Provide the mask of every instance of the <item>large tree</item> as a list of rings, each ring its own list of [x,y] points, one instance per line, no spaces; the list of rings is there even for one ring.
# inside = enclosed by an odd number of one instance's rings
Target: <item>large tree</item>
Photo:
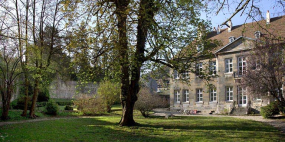
[[[284,39],[265,39],[267,40],[257,41],[256,46],[252,51],[247,58],[247,68],[246,72],[241,81],[241,85],[249,88],[249,90],[252,94],[259,95],[268,96],[268,93],[274,98],[283,106],[285,107],[285,102],[282,87],[284,80],[285,65],[284,54]]]
[[[120,70],[121,96],[121,102],[123,110],[120,125],[127,126],[137,125],[133,118],[133,113],[134,105],[137,100],[137,95],[140,89],[139,84],[142,67],[152,61],[166,65],[173,68],[178,68],[178,65],[188,65],[183,68],[194,66],[189,62],[194,62],[194,56],[197,52],[195,45],[188,45],[195,39],[197,39],[197,26],[205,27],[206,23],[199,18],[199,13],[203,6],[199,1],[193,0],[175,0],[171,1],[165,0],[110,0],[86,1],[82,2],[67,0],[65,10],[70,13],[70,17],[74,17],[74,15],[81,15],[86,22],[88,26],[93,27],[90,31],[91,35],[97,40],[90,45],[97,49],[95,58],[101,56],[110,51],[114,51],[115,61],[119,64]],[[177,59],[180,55],[187,58],[183,64],[181,60],[170,60],[175,56]],[[175,54],[187,45],[188,48],[183,53]],[[110,48],[106,48],[105,43],[111,44]],[[200,29],[199,32],[207,32]],[[71,24],[75,22],[73,20]],[[80,12],[82,10],[85,12]]]

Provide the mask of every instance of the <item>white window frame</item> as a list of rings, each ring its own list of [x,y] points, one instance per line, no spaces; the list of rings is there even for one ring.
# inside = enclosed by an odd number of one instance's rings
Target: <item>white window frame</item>
[[[200,76],[202,74],[203,68],[203,64],[204,63],[200,62],[196,64],[196,76]]]
[[[176,103],[180,103],[180,93],[177,89],[174,93],[175,93],[176,99]]]
[[[210,61],[210,65],[209,69],[211,74],[214,75],[216,75],[216,61]]]
[[[174,80],[175,79],[179,79],[179,74],[177,70],[174,70],[173,75]]]
[[[197,97],[196,101],[199,102],[203,102],[203,93],[202,89],[196,89],[196,99]]]
[[[184,90],[183,92],[185,96],[185,101],[183,102],[189,102],[189,90],[185,89],[187,90]]]
[[[184,79],[189,79],[190,78],[189,73],[189,71],[185,71],[185,73],[184,71],[182,75]]]
[[[217,100],[217,94],[216,89],[210,89],[210,102],[216,102]]]
[[[225,86],[226,92],[225,91],[226,94],[226,101],[233,101],[233,87],[231,86],[227,86],[226,88]]]
[[[226,58],[225,61],[225,73],[232,73],[233,71],[233,65],[232,58]]]
[[[240,75],[240,76],[245,74],[247,66],[246,59],[246,57],[242,56],[240,57],[238,57],[238,75]]]

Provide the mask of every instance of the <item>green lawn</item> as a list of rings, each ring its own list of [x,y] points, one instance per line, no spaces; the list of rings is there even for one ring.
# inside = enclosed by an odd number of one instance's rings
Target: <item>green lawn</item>
[[[121,127],[117,125],[121,116],[115,115],[113,116],[105,116],[86,118],[77,118],[43,121],[39,122],[16,124],[1,126],[0,129],[0,140],[7,141],[95,141],[163,141],[238,141],[285,141],[285,137],[273,127],[263,123],[247,120],[238,119],[223,117],[176,117],[168,119],[161,117],[154,117],[146,119],[136,115],[135,120],[141,125],[134,127]]]

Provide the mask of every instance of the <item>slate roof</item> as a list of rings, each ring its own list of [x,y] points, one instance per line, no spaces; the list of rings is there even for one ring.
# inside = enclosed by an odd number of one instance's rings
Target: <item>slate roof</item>
[[[266,24],[266,20],[256,21],[257,22],[248,23],[241,25],[233,26],[231,32],[228,32],[228,28],[221,29],[219,34],[215,31],[208,33],[207,36],[208,39],[215,40],[215,39],[221,42],[221,45],[213,49],[213,53],[215,53],[230,43],[229,41],[229,37],[233,36],[237,39],[241,37],[245,37],[249,39],[256,39],[254,34],[256,31],[260,31],[262,37],[268,37],[277,39],[279,38],[285,41],[285,16],[281,16],[279,17],[275,17],[270,19],[270,24]]]

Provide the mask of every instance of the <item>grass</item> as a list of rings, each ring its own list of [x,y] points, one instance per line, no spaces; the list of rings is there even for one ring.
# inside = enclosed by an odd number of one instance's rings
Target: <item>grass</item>
[[[38,122],[17,124],[1,126],[0,133],[0,137],[4,141],[259,141],[285,141],[284,135],[283,135],[273,127],[263,123],[246,120],[221,117],[176,117],[169,119],[165,119],[162,117],[154,117],[146,119],[136,115],[136,120],[141,126],[129,127],[121,127],[116,124],[120,121],[120,116],[99,116],[101,117],[77,118],[69,119],[51,120]]]
[[[275,128],[264,123],[248,120],[238,119],[227,117],[204,117],[200,116],[182,117],[177,117],[166,119],[163,117],[159,117],[143,118],[138,111],[134,112],[136,122],[140,124],[139,126],[129,127],[120,127],[118,124],[121,114],[121,105],[116,105],[112,107],[112,113],[106,116],[88,117],[84,118],[80,117],[76,117],[27,123],[13,124],[0,126],[0,141],[133,141],[190,141],[256,141],[260,142],[265,141],[285,141],[284,133],[283,135]],[[66,114],[61,114],[60,116],[80,116],[80,114],[75,114],[71,115],[69,112],[61,111],[63,113],[68,113]],[[21,113],[21,111],[11,111],[11,115],[15,116]],[[62,110],[65,107],[61,107]],[[49,117],[44,115],[43,117]]]

